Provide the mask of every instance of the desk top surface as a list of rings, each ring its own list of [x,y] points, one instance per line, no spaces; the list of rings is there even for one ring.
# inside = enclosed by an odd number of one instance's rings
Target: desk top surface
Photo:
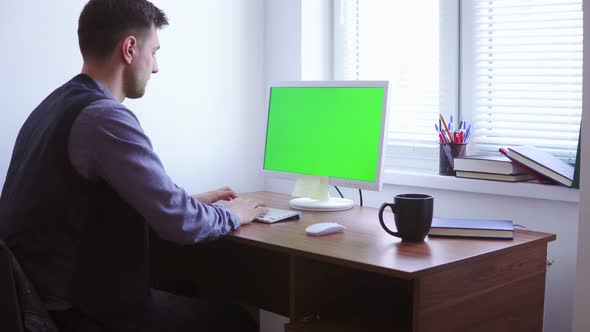
[[[400,239],[387,234],[380,226],[376,208],[354,206],[351,210],[335,212],[303,212],[303,217],[297,221],[284,221],[273,224],[253,223],[243,226],[229,236],[229,240],[296,255],[405,278],[412,278],[438,270],[450,264],[458,264],[479,259],[488,255],[502,255],[519,246],[542,245],[557,238],[554,234],[520,230],[514,230],[514,240],[454,238],[427,237],[424,243],[402,243]],[[316,238],[305,234],[305,227],[317,222],[337,222],[346,226],[346,231]],[[268,192],[243,193],[242,196],[263,200],[270,207],[288,209],[289,195]],[[393,215],[389,214],[389,223],[393,224]]]

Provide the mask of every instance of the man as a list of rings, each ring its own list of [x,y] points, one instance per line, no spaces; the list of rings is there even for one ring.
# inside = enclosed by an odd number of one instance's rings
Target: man
[[[190,197],[170,180],[134,114],[120,103],[126,98],[142,98],[151,74],[158,72],[156,52],[159,48],[158,29],[168,24],[165,14],[147,0],[90,0],[81,12],[78,29],[79,45],[84,61],[82,72],[49,95],[29,116],[18,135],[0,200],[0,239],[4,239],[37,289],[50,313],[62,331],[250,331],[256,328],[246,312],[237,306],[206,303],[150,290],[147,227],[151,227],[164,239],[187,244],[214,239],[227,234],[266,211],[262,202],[238,198],[232,189],[226,187]]]

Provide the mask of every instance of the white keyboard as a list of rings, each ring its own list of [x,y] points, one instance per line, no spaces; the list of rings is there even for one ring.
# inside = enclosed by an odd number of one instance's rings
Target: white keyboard
[[[253,220],[266,223],[272,223],[291,218],[297,218],[297,219],[301,216],[301,212],[290,210],[274,208],[267,207],[268,211],[266,214],[257,217]]]

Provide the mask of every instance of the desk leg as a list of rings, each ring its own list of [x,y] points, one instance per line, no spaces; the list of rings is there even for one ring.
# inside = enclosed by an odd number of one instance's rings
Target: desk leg
[[[462,264],[456,267],[425,276],[416,280],[414,294],[413,331],[418,332],[466,331],[475,332],[499,331],[510,332],[542,331],[547,247],[546,243],[513,250],[504,254],[495,254]]]

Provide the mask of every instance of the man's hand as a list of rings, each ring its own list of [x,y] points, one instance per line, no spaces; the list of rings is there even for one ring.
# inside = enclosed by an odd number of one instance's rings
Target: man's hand
[[[230,201],[238,196],[230,187],[226,186],[215,190],[210,191],[200,194],[193,195],[191,196],[200,202],[205,204],[209,204],[214,203],[221,200],[226,201]]]
[[[256,217],[267,212],[268,210],[264,205],[262,201],[243,198],[238,197],[230,201],[226,201],[220,202],[227,208],[232,210],[238,217],[241,225],[244,225],[249,223]]]

